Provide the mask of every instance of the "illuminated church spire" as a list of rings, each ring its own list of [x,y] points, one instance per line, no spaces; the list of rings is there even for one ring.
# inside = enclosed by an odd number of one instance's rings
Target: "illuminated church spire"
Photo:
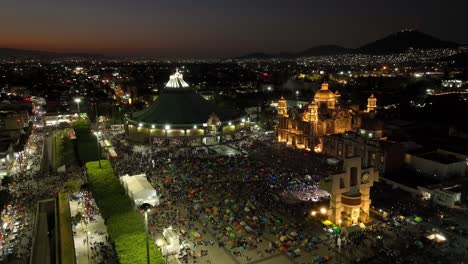
[[[377,100],[375,96],[373,95],[375,94],[370,94],[372,95],[368,98],[367,111],[368,112],[375,112],[377,108]]]
[[[287,102],[286,100],[282,95],[279,101],[278,99],[278,115],[282,116],[286,116],[287,114]]]

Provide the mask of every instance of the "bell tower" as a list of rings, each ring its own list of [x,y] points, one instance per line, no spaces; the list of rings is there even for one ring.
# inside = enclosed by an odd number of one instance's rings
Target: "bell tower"
[[[278,121],[277,132],[278,142],[287,142],[288,138],[288,123],[289,117],[288,119],[287,104],[287,100],[282,96],[278,102],[278,110],[277,114]]]
[[[367,102],[368,100],[367,107],[367,112],[376,112],[377,108],[377,98],[373,95],[375,94],[370,94],[372,95],[368,98]]]
[[[340,101],[340,99],[341,95],[338,90],[336,90],[334,96],[335,94],[335,102],[336,100],[335,105],[339,105]]]
[[[282,96],[278,102],[278,115],[283,116],[287,116],[287,103],[286,99]]]
[[[306,111],[304,112],[302,120],[306,122],[317,122],[318,120],[318,105],[313,102],[311,102],[308,106]]]

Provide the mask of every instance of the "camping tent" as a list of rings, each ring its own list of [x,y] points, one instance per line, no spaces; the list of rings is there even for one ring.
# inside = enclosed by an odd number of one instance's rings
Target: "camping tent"
[[[139,174],[141,175],[128,176],[130,175],[121,176],[120,180],[130,198],[134,201],[135,206],[139,207],[141,205],[145,203],[155,206],[159,205],[159,198],[157,195],[156,191],[153,187],[147,180],[145,174]]]

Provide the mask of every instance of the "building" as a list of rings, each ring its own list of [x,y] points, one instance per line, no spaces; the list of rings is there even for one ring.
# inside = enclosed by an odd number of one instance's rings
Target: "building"
[[[322,153],[338,159],[345,159],[350,157],[359,156],[361,157],[363,167],[373,167],[378,171],[383,174],[391,173],[397,171],[402,168],[404,159],[404,151],[403,147],[399,142],[391,141],[386,138],[374,138],[370,133],[364,132],[364,134],[360,128],[359,132],[348,132],[341,134],[337,134],[325,135],[323,138],[323,148]]]
[[[5,138],[6,137],[0,137],[0,180],[4,177],[8,175],[8,170],[12,163],[13,163],[15,159],[15,155],[13,147],[14,143],[9,137]]]
[[[442,178],[459,177],[464,176],[465,174],[467,164],[465,159],[461,159],[454,155],[440,149],[433,151],[423,151],[423,150],[412,153],[406,153],[405,158],[405,163],[414,169],[419,170],[427,174]]]
[[[6,111],[0,111],[0,129],[3,130],[15,130],[17,131],[25,128],[29,126],[29,115],[27,111],[26,110],[22,111],[14,111],[8,110]]]
[[[37,201],[34,222],[31,253],[29,263],[54,263],[59,264],[72,263],[77,263],[76,256],[71,218],[71,213],[68,194],[60,191],[56,197],[44,200]],[[91,242],[88,242],[88,247]]]
[[[311,149],[320,152],[322,148],[322,137],[328,134],[344,133],[344,132],[359,128],[361,124],[361,116],[369,116],[376,112],[377,104],[377,100],[373,95],[368,99],[368,103],[366,111],[359,112],[359,106],[354,106],[346,107],[340,105],[340,94],[337,92],[332,92],[329,88],[328,83],[323,83],[320,90],[316,92],[312,101],[303,109],[294,107],[288,110],[288,101],[283,97],[278,101],[278,128],[277,126],[278,141],[287,143],[288,145],[292,145],[298,148]]]
[[[158,140],[171,140],[175,139],[191,141],[193,143],[213,144],[220,142],[225,138],[231,138],[243,133],[250,128],[250,121],[245,114],[238,113],[232,109],[223,109],[206,100],[192,89],[190,87],[188,83],[184,81],[182,73],[177,70],[170,78],[160,95],[152,105],[139,112],[133,113],[125,118],[125,129],[128,139],[139,142],[145,142],[152,143]]]
[[[451,208],[455,207],[457,203],[461,202],[461,189],[462,189],[460,185],[450,186],[437,185],[433,186],[418,186],[417,188],[420,193],[420,196],[425,200],[432,200],[435,204]]]
[[[331,175],[327,179],[320,181],[320,189],[324,190],[330,193],[330,206],[328,212],[328,217],[332,222],[346,226],[369,222],[369,211],[371,202],[370,195],[370,190],[375,181],[379,181],[379,173],[372,167],[363,168],[360,156],[348,158],[343,161],[343,171],[335,174]]]

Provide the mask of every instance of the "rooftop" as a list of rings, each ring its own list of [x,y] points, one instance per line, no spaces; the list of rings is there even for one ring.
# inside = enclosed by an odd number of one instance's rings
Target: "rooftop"
[[[434,151],[434,152],[425,153],[420,155],[417,155],[418,157],[434,161],[445,164],[449,164],[458,162],[463,161],[458,159],[455,156],[444,154]]]
[[[178,71],[178,69],[176,69],[176,72],[172,75],[170,75],[170,78],[166,85],[167,88],[185,88],[189,87],[189,84],[183,80],[183,74]]]
[[[232,109],[221,108],[206,100],[193,90],[189,88],[187,83],[182,79],[182,75],[177,71],[170,78],[166,86],[167,88],[162,90],[160,95],[152,105],[141,111],[135,113],[128,118],[132,121],[155,125],[190,125],[207,123],[210,117],[214,114],[218,117],[221,122],[234,120],[242,116]],[[180,88],[178,89],[171,89],[173,88]]]

